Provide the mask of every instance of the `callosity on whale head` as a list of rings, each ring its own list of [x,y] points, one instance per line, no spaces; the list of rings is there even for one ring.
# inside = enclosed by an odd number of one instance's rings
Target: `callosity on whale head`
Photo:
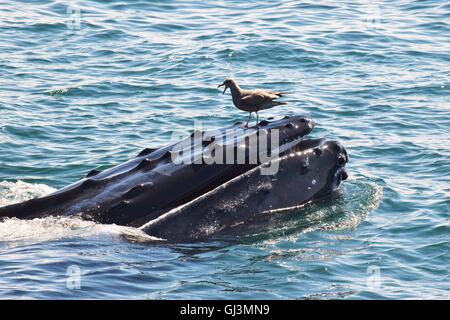
[[[173,241],[197,241],[224,234],[231,235],[234,229],[242,231],[242,226],[250,221],[268,216],[275,212],[292,208],[329,195],[338,188],[342,180],[348,179],[345,167],[348,157],[345,149],[339,142],[320,139],[315,140],[304,140],[298,141],[291,145],[287,151],[278,158],[270,161],[279,163],[277,173],[269,175],[262,174],[262,169],[267,163],[252,169],[240,175],[211,191],[184,205],[174,209],[147,223],[141,229],[151,235]]]
[[[0,217],[16,217],[26,219],[51,215],[75,215],[102,223],[111,223],[139,227],[177,207],[182,206],[253,169],[268,161],[260,156],[261,142],[265,142],[267,154],[284,156],[314,128],[314,122],[309,118],[301,115],[274,121],[261,121],[259,128],[242,129],[237,126],[210,131],[196,132],[178,143],[157,149],[145,149],[136,157],[122,164],[102,172],[92,171],[84,178],[48,196],[0,208]],[[220,154],[224,149],[223,158],[233,150],[233,163],[206,163],[213,158],[220,159]],[[194,160],[201,153],[200,163],[185,160]],[[253,138],[259,148],[251,148]],[[247,186],[242,183],[241,190],[246,190]],[[244,155],[241,159],[237,155]],[[243,160],[242,164],[238,160]]]

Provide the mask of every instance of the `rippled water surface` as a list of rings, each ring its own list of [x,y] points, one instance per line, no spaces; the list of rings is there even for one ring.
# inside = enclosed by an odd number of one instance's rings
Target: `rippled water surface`
[[[216,86],[227,76],[235,77],[244,87],[262,87],[291,92],[289,105],[261,112],[261,117],[307,114],[313,117],[317,126],[310,136],[340,139],[350,153],[349,176],[337,197],[290,214],[284,225],[272,227],[269,232],[244,235],[241,239],[179,245],[149,245],[131,240],[143,237],[136,229],[87,222],[72,218],[48,218],[25,221],[12,219],[0,222],[0,298],[310,298],[449,298],[450,172],[450,4],[446,1],[142,1],[35,1],[1,1],[0,15],[0,206],[47,194],[78,179],[93,168],[107,168],[131,157],[143,148],[161,146],[191,132],[194,121],[201,120],[205,128],[219,128],[247,117],[231,105],[230,95],[223,96]]]

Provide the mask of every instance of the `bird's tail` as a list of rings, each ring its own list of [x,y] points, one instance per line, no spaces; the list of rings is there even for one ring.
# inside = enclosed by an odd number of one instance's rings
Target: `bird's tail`
[[[287,102],[275,101],[273,101],[273,106],[285,105],[289,104]]]
[[[293,93],[290,92],[277,92],[277,94],[280,98],[281,97],[285,96]]]

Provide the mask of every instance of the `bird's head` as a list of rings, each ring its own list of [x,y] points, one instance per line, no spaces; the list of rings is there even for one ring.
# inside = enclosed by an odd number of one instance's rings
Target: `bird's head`
[[[223,95],[229,87],[234,85],[235,83],[236,82],[232,79],[230,78],[226,78],[228,79],[225,79],[223,83],[218,86],[219,89],[220,87],[224,86]]]

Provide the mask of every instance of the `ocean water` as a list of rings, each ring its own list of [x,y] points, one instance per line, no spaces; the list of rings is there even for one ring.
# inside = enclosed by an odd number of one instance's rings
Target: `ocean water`
[[[76,180],[93,168],[107,168],[130,158],[145,147],[159,147],[191,133],[195,121],[201,121],[204,128],[218,128],[246,118],[216,86],[230,75],[244,87],[272,88],[290,92],[289,105],[260,112],[261,118],[303,114],[313,117],[317,126],[310,136],[335,138],[342,142],[349,152],[348,177],[336,198],[316,204],[292,214],[286,223],[263,233],[243,235],[238,239],[190,244],[152,245],[133,240],[144,237],[137,229],[88,222],[73,218],[46,218],[29,221],[10,219],[0,222],[0,298],[15,299],[143,298],[148,299],[199,298],[236,299],[371,299],[450,298],[449,256],[450,222],[450,4],[446,1],[196,1],[67,1],[53,0],[7,1],[0,3],[0,206],[47,194]]]

